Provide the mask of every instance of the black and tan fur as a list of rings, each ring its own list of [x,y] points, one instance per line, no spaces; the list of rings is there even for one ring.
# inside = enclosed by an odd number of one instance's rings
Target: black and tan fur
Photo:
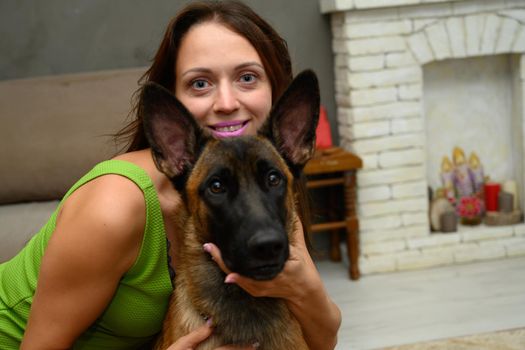
[[[197,125],[192,116],[170,92],[151,82],[143,88],[141,105],[147,135],[157,167],[168,176],[182,196],[183,202],[178,212],[176,251],[176,267],[175,290],[156,349],[163,349],[205,322],[205,318],[212,317],[215,328],[214,333],[198,350],[206,350],[227,344],[249,345],[258,342],[261,350],[274,350],[307,349],[299,325],[282,299],[253,297],[236,285],[224,283],[225,274],[203,249],[203,243],[213,242],[220,248],[224,262],[231,270],[255,279],[266,280],[275,277],[283,268],[289,253],[288,249],[297,213],[293,186],[304,165],[313,153],[319,106],[319,94],[317,80],[313,72],[305,71],[297,77],[276,104],[258,135],[218,140]]]

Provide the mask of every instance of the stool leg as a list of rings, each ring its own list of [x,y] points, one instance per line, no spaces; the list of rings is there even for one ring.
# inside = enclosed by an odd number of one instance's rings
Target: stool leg
[[[349,274],[350,279],[355,280],[359,280],[360,274],[358,265],[359,259],[359,246],[358,227],[358,223],[357,218],[353,217],[354,218],[347,219],[347,240],[348,258],[350,263]]]
[[[336,229],[330,231],[330,257],[331,261],[338,262],[342,260],[341,256],[340,241],[340,230]],[[340,214],[336,213],[337,208],[337,203],[338,203],[337,199],[338,192],[337,194],[333,187],[327,188],[329,196],[329,209],[328,216],[330,221],[337,221]]]
[[[360,275],[358,263],[359,261],[359,236],[358,238],[359,224],[356,215],[355,205],[356,195],[356,180],[355,171],[348,171],[344,173],[344,193],[346,214],[347,252],[350,264],[349,273],[351,279],[355,280],[359,279]]]
[[[330,257],[331,261],[338,262],[339,262],[343,259],[341,258],[340,241],[339,230],[334,230],[330,231]]]

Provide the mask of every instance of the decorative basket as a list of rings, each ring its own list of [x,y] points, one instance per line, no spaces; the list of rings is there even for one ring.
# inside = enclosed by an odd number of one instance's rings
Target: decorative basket
[[[522,221],[522,214],[520,210],[515,210],[509,213],[491,211],[487,212],[484,221],[485,224],[491,226],[496,226],[511,225],[519,223]]]

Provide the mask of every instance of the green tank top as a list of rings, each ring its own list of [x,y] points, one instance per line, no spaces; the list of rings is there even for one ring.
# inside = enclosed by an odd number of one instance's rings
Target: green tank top
[[[163,321],[168,305],[169,297],[173,290],[168,265],[167,244],[162,214],[155,187],[149,177],[143,169],[131,163],[118,160],[109,160],[99,164],[77,182],[68,192],[49,220],[42,228],[28,243],[20,253],[12,259],[0,265],[0,350],[18,349],[24,332],[37,282],[42,257],[50,237],[54,230],[59,209],[64,200],[82,185],[100,176],[108,174],[117,174],[128,178],[143,190],[146,204],[146,221],[142,246],[138,257],[134,264],[121,280],[115,295],[103,314],[99,318],[75,343],[74,349],[133,349],[147,343],[161,330]]]

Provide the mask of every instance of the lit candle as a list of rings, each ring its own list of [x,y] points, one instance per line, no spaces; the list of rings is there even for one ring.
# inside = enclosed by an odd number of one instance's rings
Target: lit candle
[[[489,182],[485,184],[484,188],[485,196],[485,200],[486,210],[489,211],[497,211],[498,209],[498,197],[500,190],[501,187],[499,183]]]

